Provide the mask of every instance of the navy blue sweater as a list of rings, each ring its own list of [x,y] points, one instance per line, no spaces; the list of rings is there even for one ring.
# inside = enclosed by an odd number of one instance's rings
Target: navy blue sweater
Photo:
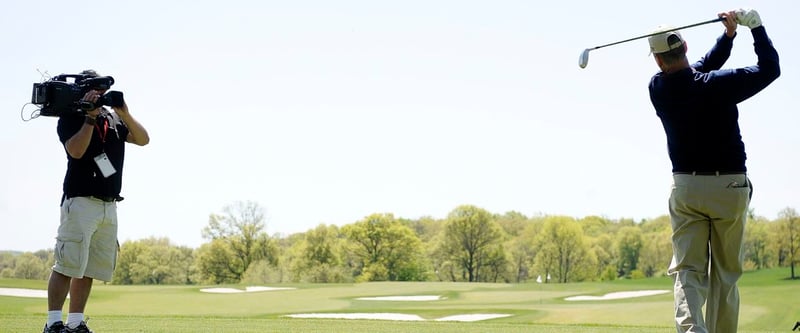
[[[699,61],[688,68],[669,74],[660,72],[653,76],[649,84],[650,98],[665,130],[673,172],[710,171],[743,172],[747,170],[745,165],[746,155],[738,123],[738,111],[737,104],[756,94],[780,76],[779,57],[763,26],[750,30],[753,36],[755,52],[758,58],[757,65],[741,68],[719,70],[731,54],[733,39],[724,34],[718,38],[713,48]]]

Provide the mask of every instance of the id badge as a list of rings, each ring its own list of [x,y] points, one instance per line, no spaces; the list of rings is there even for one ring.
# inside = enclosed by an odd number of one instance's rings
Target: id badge
[[[104,177],[107,178],[112,175],[116,173],[116,171],[105,153],[102,153],[94,158],[96,163]]]

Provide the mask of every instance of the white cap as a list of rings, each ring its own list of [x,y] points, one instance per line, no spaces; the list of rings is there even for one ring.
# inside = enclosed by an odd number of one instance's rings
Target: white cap
[[[651,36],[648,39],[651,54],[657,54],[667,52],[681,47],[684,43],[684,41],[679,31],[675,30]],[[662,25],[657,28],[655,32],[674,29],[673,27],[664,25]]]

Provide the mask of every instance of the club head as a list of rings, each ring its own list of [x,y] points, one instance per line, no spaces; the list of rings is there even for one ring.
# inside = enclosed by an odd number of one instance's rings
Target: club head
[[[579,64],[580,68],[584,68],[587,66],[590,49],[585,49],[581,54],[579,58]]]

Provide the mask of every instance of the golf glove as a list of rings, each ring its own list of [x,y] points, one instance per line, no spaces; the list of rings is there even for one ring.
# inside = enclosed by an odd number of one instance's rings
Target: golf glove
[[[735,11],[737,21],[740,25],[749,27],[751,29],[756,28],[762,25],[760,17],[757,11],[753,9],[739,9]]]

